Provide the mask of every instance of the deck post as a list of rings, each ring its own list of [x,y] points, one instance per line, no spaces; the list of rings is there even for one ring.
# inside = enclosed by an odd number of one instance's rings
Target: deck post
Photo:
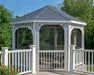
[[[2,49],[4,53],[4,56],[3,54],[4,60],[3,58],[4,62],[3,60],[4,64],[4,65],[8,66],[8,47],[2,47]]]
[[[29,45],[32,50],[32,74],[35,74],[36,72],[36,45]]]

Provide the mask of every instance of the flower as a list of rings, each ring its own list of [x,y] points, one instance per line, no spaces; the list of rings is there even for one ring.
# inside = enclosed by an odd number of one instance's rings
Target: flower
[[[17,69],[20,69],[20,67],[17,67]]]
[[[18,69],[20,69],[20,67],[16,67],[18,68],[16,70],[13,66],[12,68],[12,64],[11,66],[9,65],[5,66],[7,65],[1,65],[0,68],[0,72],[3,72],[1,73],[3,74],[0,73],[0,75],[14,75],[18,75],[19,73]]]
[[[3,67],[3,65],[0,66]]]
[[[12,71],[13,71],[13,69],[9,70]]]

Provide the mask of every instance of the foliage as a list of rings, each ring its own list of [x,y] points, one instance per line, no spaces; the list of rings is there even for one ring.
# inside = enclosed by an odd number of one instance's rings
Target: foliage
[[[61,10],[66,12],[68,14],[78,18],[86,22],[87,24],[87,26],[85,26],[85,48],[89,48],[94,49],[94,45],[93,47],[94,43],[94,24],[93,26],[94,22],[94,11],[93,0],[64,0],[63,4],[62,2],[63,7],[62,5]]]
[[[0,75],[19,75],[19,70],[18,72],[19,66],[18,69],[14,69],[13,66],[9,66],[1,65],[0,68]]]
[[[12,33],[12,26],[10,25],[10,21],[14,20],[13,19],[12,17],[12,13],[2,5],[0,5],[0,48],[5,46],[10,47],[11,47],[12,35],[11,37]]]
[[[16,32],[16,37],[17,37],[16,41],[17,39],[16,44],[17,46],[16,47],[20,49],[21,48],[27,47],[26,48],[30,45],[32,45],[33,41],[33,39],[32,35],[31,30],[30,30],[27,28],[19,28]]]
[[[19,18],[19,16],[15,16],[15,19]]]

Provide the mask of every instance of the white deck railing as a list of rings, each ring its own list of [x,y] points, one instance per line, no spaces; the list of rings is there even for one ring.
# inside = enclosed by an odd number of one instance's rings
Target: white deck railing
[[[6,47],[2,48],[3,50],[4,51],[0,51],[0,64],[3,63],[7,66],[10,65],[8,66],[12,66],[17,69],[19,67],[20,74],[29,73],[27,72],[32,72],[33,74],[37,72],[36,71],[37,67],[39,67],[39,70],[49,70],[47,71],[54,70],[61,70],[65,69],[66,63],[63,61],[67,60],[65,58],[65,50],[39,50],[39,60],[35,60],[37,59],[36,54],[37,56],[36,52],[37,53],[36,47],[34,44],[33,46],[29,47],[33,49],[29,49],[17,50],[8,51],[8,48]],[[86,72],[91,73],[93,73],[94,75],[94,50],[90,50],[78,49],[73,48],[73,45],[70,49],[70,69],[69,67],[70,71]],[[37,66],[37,62],[39,62],[38,66]]]
[[[8,65],[11,66],[15,66],[13,67],[17,69],[18,66],[20,69],[19,68],[20,74],[28,72],[31,72],[32,62],[31,56],[32,54],[32,50],[30,49],[26,49],[24,50],[20,50],[8,51]]]
[[[40,66],[39,67],[40,70],[59,70],[64,69],[64,50],[40,50],[39,53],[39,59],[40,57],[39,62]]]
[[[0,52],[0,58],[1,56],[0,61],[1,59],[0,63],[1,61],[0,66],[3,62],[6,66],[13,66],[15,69],[20,68],[18,69],[20,73],[21,74],[29,72],[32,72],[32,58],[31,60],[32,56],[31,57],[32,53],[32,50],[30,49],[25,49],[23,50],[12,50],[7,52],[8,56],[7,54],[7,57],[4,56],[6,52],[5,50],[5,52],[3,51]],[[5,60],[6,59],[8,60]]]
[[[73,59],[74,57],[73,62],[74,63],[73,66],[74,67],[73,70],[75,71],[84,72],[93,73],[94,75],[94,50],[90,50],[78,49],[74,49],[73,52]]]
[[[29,72],[36,73],[36,67],[35,69],[36,65],[35,63],[36,61],[35,57],[36,59],[36,47],[34,46],[30,47],[33,49],[24,49],[20,50],[22,49],[12,50],[8,51],[8,48],[7,47],[3,47],[2,50],[4,51],[0,51],[0,66],[2,63],[5,64],[7,66],[13,66],[14,68],[19,70],[20,74],[28,73]]]

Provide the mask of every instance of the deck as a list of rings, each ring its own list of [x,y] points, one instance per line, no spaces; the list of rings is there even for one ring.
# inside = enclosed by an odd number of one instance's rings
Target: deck
[[[81,73],[77,73],[64,71],[47,71],[49,72],[45,71],[40,71],[42,72],[38,72],[37,74],[30,74],[32,73],[24,74],[25,75],[93,75],[93,74]]]

